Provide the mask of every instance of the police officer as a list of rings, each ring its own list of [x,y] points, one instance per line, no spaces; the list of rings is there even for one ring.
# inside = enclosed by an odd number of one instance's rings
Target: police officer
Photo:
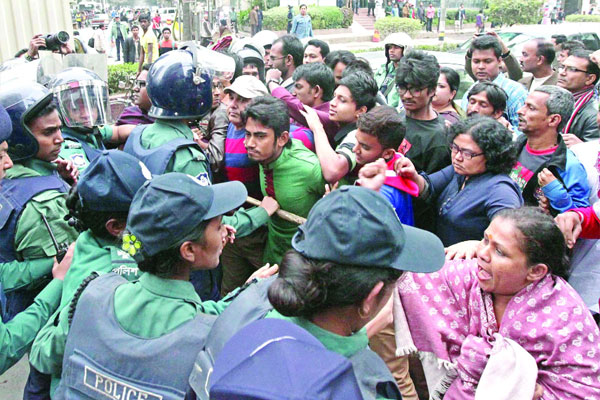
[[[391,399],[401,398],[397,385],[385,363],[369,349],[366,326],[379,312],[389,299],[395,287],[395,283],[404,271],[429,273],[437,270],[444,265],[444,249],[440,240],[431,233],[401,224],[391,204],[379,193],[363,187],[345,186],[320,199],[310,211],[306,223],[299,227],[292,241],[293,250],[287,252],[280,263],[279,275],[275,278],[262,280],[237,293],[236,297],[215,322],[203,350],[199,354],[190,379],[191,390],[186,398],[209,399],[206,389],[212,385],[212,366],[209,362],[219,357],[225,343],[241,327],[260,318],[276,318],[288,320],[308,331],[328,349],[348,358],[352,364],[364,399],[386,398]]]
[[[25,354],[38,331],[46,322],[59,303],[62,289],[62,280],[69,267],[72,254],[72,249],[67,252],[60,264],[55,263],[52,272],[53,279],[35,299],[35,303],[24,311],[16,315],[9,324],[0,323],[0,375],[19,360]],[[12,125],[10,117],[2,105],[0,105],[0,187],[3,187],[5,171],[13,166],[8,150],[10,145],[6,142],[11,137]],[[26,283],[34,279],[34,274],[25,268],[31,267],[32,263],[14,261],[0,264],[0,280],[3,284],[10,280]],[[0,191],[0,201],[5,202],[4,194]],[[21,269],[20,265],[26,267]]]
[[[78,232],[62,218],[68,213],[65,203],[66,193],[69,187],[59,174],[72,182],[76,176],[76,171],[69,162],[53,163],[58,157],[63,139],[61,135],[61,122],[55,107],[52,102],[52,94],[44,86],[27,81],[14,80],[5,84],[0,91],[0,104],[4,106],[11,119],[13,128],[12,133],[8,140],[8,153],[16,165],[7,171],[1,190],[2,212],[0,216],[0,261],[5,262],[15,260],[35,259],[53,257],[62,252],[77,238]],[[8,293],[4,316],[5,322],[32,303],[33,299],[40,289],[41,284],[30,288],[22,288]],[[39,278],[51,271],[46,270]]]
[[[94,72],[85,68],[73,67],[58,73],[50,82],[64,127],[62,131],[64,139],[59,158],[71,161],[82,172],[93,158],[99,154],[98,150],[104,150],[106,142],[117,143],[125,143],[134,125],[125,125],[117,126],[107,125],[110,120],[110,110],[107,84]]]
[[[227,240],[228,232],[222,223],[222,214],[238,207],[246,201],[247,191],[241,182],[234,182],[205,186],[196,178],[180,173],[169,173],[155,177],[140,188],[132,202],[122,248],[135,258],[141,271],[145,272],[138,281],[128,282],[113,272],[94,279],[83,292],[77,303],[65,350],[62,379],[54,398],[84,399],[127,398],[168,399],[183,398],[196,352],[200,349],[214,319],[210,314],[219,314],[228,304],[227,300],[202,302],[189,280],[193,270],[214,269],[219,261],[219,256]]]
[[[41,330],[34,341],[29,358],[31,364],[40,372],[52,375],[51,392],[55,390],[60,379],[64,348],[69,328],[68,323],[69,305],[78,288],[90,274],[114,272],[129,280],[137,279],[139,274],[136,262],[126,251],[121,250],[121,235],[124,229],[132,200],[135,194],[145,181],[151,178],[150,172],[139,160],[119,150],[106,150],[93,160],[82,174],[77,185],[71,190],[67,203],[72,217],[76,219],[78,228],[82,231],[76,243],[71,269],[65,278],[62,297],[59,307],[50,320]]]
[[[201,64],[200,58],[213,57],[217,60],[223,59],[225,64],[232,61],[229,57],[204,49],[207,54],[200,55],[199,50],[192,46],[185,49],[172,51],[164,55],[152,65],[147,80],[147,92],[152,104],[148,115],[157,119],[154,124],[137,126],[132,132],[123,150],[133,155],[142,161],[154,175],[172,172],[181,172],[194,177],[204,185],[209,185],[211,181],[209,160],[206,154],[194,140],[193,132],[188,126],[188,122],[200,119],[211,110],[212,100],[212,76]],[[234,227],[238,236],[245,236],[266,223],[269,217],[277,210],[278,206],[274,199],[264,200],[262,206],[248,210],[239,209],[232,217],[224,217],[224,223]]]

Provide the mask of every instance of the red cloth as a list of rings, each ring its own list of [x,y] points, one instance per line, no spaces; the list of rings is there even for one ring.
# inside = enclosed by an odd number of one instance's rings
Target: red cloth
[[[593,207],[588,207],[584,208],[579,208],[570,211],[578,212],[582,220],[582,232],[580,235],[581,238],[588,239],[600,239],[600,220],[598,216],[594,211]]]
[[[387,171],[393,171],[393,175],[391,174],[386,174],[386,176],[384,184],[393,187],[409,194],[414,197],[418,197],[419,193],[419,187],[414,181],[406,179],[395,174],[394,165],[396,160],[404,156],[399,153],[395,153],[394,157],[387,162]]]

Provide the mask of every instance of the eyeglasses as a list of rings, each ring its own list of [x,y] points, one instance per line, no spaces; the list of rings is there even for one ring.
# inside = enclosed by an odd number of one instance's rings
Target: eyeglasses
[[[565,70],[565,71],[574,73],[575,72],[580,72],[588,74],[589,72],[585,70],[583,70],[570,66],[561,66],[560,65],[559,70]]]
[[[415,97],[420,95],[423,90],[425,90],[425,88],[410,88],[401,86],[397,86],[397,91],[400,96],[402,96],[406,94],[406,92],[410,92],[411,95]]]
[[[461,148],[454,143],[453,143],[449,146],[453,155],[457,154],[461,154],[463,158],[467,160],[471,160],[472,158],[484,155],[484,153],[475,153],[469,150]]]
[[[146,86],[146,81],[144,80],[136,80],[135,82],[135,86],[141,88],[147,87]]]
[[[269,59],[270,61],[274,61],[285,58],[287,56],[275,57],[271,55],[269,55]]]

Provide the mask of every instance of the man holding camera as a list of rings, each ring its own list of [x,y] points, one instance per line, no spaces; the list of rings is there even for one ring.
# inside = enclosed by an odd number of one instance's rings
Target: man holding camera
[[[51,35],[36,34],[31,40],[25,56],[26,61],[32,61],[39,58],[39,50],[48,50],[65,55],[68,54],[73,53],[73,50],[68,42],[69,38],[68,33],[62,31],[58,33]]]

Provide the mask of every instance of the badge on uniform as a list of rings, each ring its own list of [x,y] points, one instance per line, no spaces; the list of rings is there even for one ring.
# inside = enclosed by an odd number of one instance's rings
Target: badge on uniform
[[[207,172],[206,172],[199,174],[196,178],[201,186],[209,186],[211,183]]]
[[[70,158],[73,163],[75,167],[79,168],[84,166],[88,163],[87,162],[83,154],[74,154],[70,156]]]

